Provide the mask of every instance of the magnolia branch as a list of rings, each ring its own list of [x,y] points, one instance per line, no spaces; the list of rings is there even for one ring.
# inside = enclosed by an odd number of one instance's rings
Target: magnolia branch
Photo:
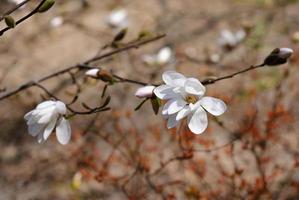
[[[236,76],[237,75],[253,70],[258,69],[256,68],[264,67],[265,65],[264,63],[259,65],[254,65],[239,71],[233,73],[222,77],[211,79],[213,78],[206,79],[200,82],[204,85],[207,85],[212,84],[219,81],[232,78]]]
[[[21,7],[26,4],[30,1],[32,0],[25,0],[23,1],[15,6],[15,7],[12,8],[6,12],[0,17],[0,21],[2,21],[3,20],[5,16],[7,16],[11,14],[17,10]]]
[[[102,105],[92,108],[83,103],[82,102],[83,107],[88,111],[78,111],[72,108],[68,105],[66,105],[67,109],[72,113],[66,117],[68,118],[73,117],[73,116],[78,115],[87,115],[99,112],[107,111],[111,109],[109,107],[105,107],[109,104],[110,100],[110,96],[108,96],[104,102],[103,101]],[[45,92],[48,96],[55,99],[56,100],[60,100],[60,99],[43,86],[41,84],[37,83],[33,83],[34,85],[35,86],[39,88]]]
[[[39,12],[39,10],[41,7],[46,1],[47,0],[42,0],[38,5],[36,8],[26,15],[20,19],[15,22],[15,26],[19,25],[20,24],[34,15]],[[23,2],[16,6],[17,7],[8,12],[12,13],[13,12],[23,5],[27,3],[29,1],[25,1]],[[0,32],[0,36],[1,36],[7,31],[11,29],[12,27],[7,26],[7,27],[1,30]],[[0,21],[4,18],[2,17]]]
[[[103,53],[105,54],[95,56],[79,64],[74,65],[58,71],[54,73],[45,76],[41,78],[36,81],[33,81],[33,80],[23,84],[16,88],[6,92],[6,93],[0,96],[0,101],[17,94],[18,93],[31,87],[36,86],[36,83],[41,83],[45,81],[63,74],[68,73],[76,69],[80,71],[84,70],[88,70],[93,68],[95,67],[88,66],[94,62],[124,51],[131,49],[138,48],[143,45],[145,45],[151,42],[153,42],[162,38],[165,37],[165,34],[161,34],[147,39],[139,40],[135,40],[122,47],[109,51],[111,52]],[[121,82],[126,82],[133,83],[141,85],[147,85],[148,83],[138,81],[125,78],[119,76],[114,74],[111,74]]]

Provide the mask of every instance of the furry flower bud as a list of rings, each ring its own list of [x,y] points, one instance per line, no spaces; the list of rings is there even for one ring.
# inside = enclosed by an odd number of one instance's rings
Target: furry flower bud
[[[100,70],[96,68],[92,69],[91,69],[85,72],[85,75],[93,78],[98,78],[98,75]]]
[[[294,51],[292,49],[288,48],[276,48],[268,55],[264,61],[264,64],[270,66],[280,65],[286,63],[288,59],[293,53]]]
[[[135,92],[135,96],[139,98],[146,98],[153,97],[153,91],[155,87],[156,86],[146,86],[142,87],[136,90],[138,91]]]

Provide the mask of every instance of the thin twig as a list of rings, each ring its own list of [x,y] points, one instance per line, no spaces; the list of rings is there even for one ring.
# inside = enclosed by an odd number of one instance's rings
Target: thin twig
[[[204,85],[207,85],[212,84],[219,81],[227,79],[232,78],[237,75],[253,70],[257,69],[258,68],[263,67],[265,66],[264,62],[263,64],[257,65],[253,65],[240,71],[238,71],[234,73],[221,77],[214,79],[206,79],[200,82]]]
[[[17,5],[6,12],[0,17],[0,21],[2,21],[3,20],[5,16],[7,16],[11,14],[17,10],[21,7],[26,4],[30,1],[32,0],[24,0],[24,1],[18,4]]]
[[[37,7],[28,14],[21,18],[22,19],[17,20],[15,24],[16,26],[20,24],[29,18],[37,13],[38,13],[39,8],[41,7],[46,0],[42,0]],[[0,36],[1,36],[7,31],[11,29],[11,27],[7,27],[3,29],[0,32]]]
[[[75,69],[82,70],[88,70],[94,68],[88,65],[91,64],[91,63],[124,51],[129,50],[127,49],[137,48],[141,46],[160,39],[166,36],[164,35],[166,34],[162,34],[157,36],[147,39],[141,41],[137,41],[133,43],[129,43],[129,45],[125,45],[124,47],[117,49],[111,51],[107,53],[89,59],[81,64],[77,64],[66,68],[49,75],[45,76],[41,78],[36,81],[30,81],[21,85],[18,87],[12,90],[8,91],[0,97],[0,101],[5,99],[18,93],[35,85],[34,83],[39,83],[43,82],[52,78],[69,72]],[[125,79],[119,76],[115,75],[113,76],[116,76],[120,79],[127,82],[129,81],[129,79]],[[137,83],[143,85],[147,83],[142,83],[142,82],[134,81]]]

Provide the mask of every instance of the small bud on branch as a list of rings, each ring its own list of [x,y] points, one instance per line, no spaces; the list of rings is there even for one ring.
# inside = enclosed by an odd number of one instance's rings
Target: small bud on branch
[[[139,98],[143,98],[147,97],[148,98],[153,97],[154,93],[153,95],[153,91],[155,87],[156,86],[146,86],[142,87],[136,90],[138,91],[135,92],[135,96]]]
[[[292,55],[294,51],[292,49],[288,48],[276,48],[265,58],[264,63],[266,65],[270,66],[274,66],[278,65],[285,64],[290,56]]]
[[[39,7],[38,12],[40,13],[48,11],[55,3],[55,0],[47,0]]]
[[[8,27],[13,28],[16,26],[15,19],[14,21],[13,17],[9,16],[5,16],[4,18],[5,22]]]

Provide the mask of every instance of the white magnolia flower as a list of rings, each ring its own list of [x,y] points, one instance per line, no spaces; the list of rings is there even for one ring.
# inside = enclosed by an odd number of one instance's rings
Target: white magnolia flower
[[[171,59],[173,54],[171,48],[169,47],[162,47],[164,48],[160,49],[158,53],[153,55],[144,55],[142,58],[142,59],[146,64],[151,65],[164,65],[168,63]]]
[[[202,133],[207,128],[208,122],[207,115],[206,111],[215,116],[218,116],[224,113],[226,109],[226,104],[222,100],[212,97],[204,97],[206,89],[197,78],[187,78],[183,75],[174,71],[167,71],[163,73],[162,78],[165,84],[157,87],[154,90],[155,95],[159,98],[167,101],[164,106],[162,110],[162,115],[168,120],[167,125],[168,128],[172,128],[179,124],[179,123],[183,118],[187,117],[188,125],[189,128],[193,133],[198,134]]]
[[[50,22],[50,25],[54,28],[55,28],[59,27],[63,24],[64,20],[61,16],[57,16],[53,18],[52,18]]]
[[[153,96],[153,91],[155,88],[155,86],[143,86],[145,87],[138,88],[136,92],[135,91],[135,96],[140,98],[144,98],[146,97],[148,98]]]
[[[71,137],[71,130],[69,122],[65,119],[63,115],[65,115],[67,110],[66,111],[66,106],[63,102],[59,101],[48,100],[38,104],[36,108],[25,115],[24,118],[27,122],[29,134],[38,139],[38,143],[42,143],[47,140],[50,135],[56,126],[56,135],[58,142],[64,145],[68,143]]]
[[[242,29],[234,33],[229,30],[225,29],[226,30],[222,30],[220,34],[220,38],[218,40],[219,45],[223,47],[233,48],[234,47],[239,44],[242,40],[244,40],[246,36],[246,32]]]
[[[119,10],[112,11],[108,17],[106,19],[107,24],[112,27],[115,28],[123,28],[127,27],[128,23],[128,15],[127,11],[123,9],[119,9]]]

